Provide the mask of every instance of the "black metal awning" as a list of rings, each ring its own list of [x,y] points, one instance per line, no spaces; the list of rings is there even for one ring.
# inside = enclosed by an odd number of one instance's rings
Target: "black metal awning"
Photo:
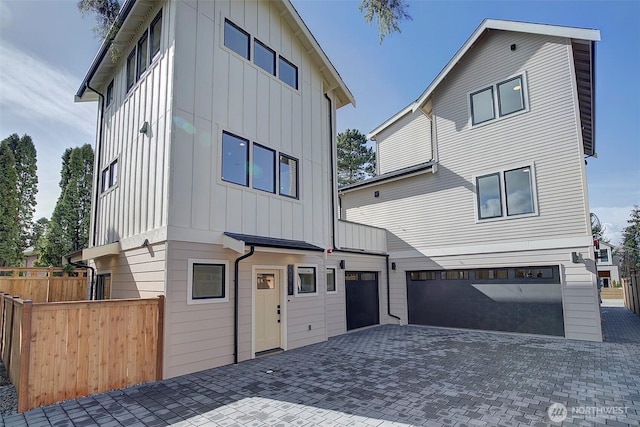
[[[260,247],[266,247],[288,249],[313,251],[320,252],[324,252],[324,248],[302,241],[296,240],[292,240],[258,236],[234,233],[228,232],[224,232],[224,235],[229,237],[235,240],[244,242],[245,245]]]

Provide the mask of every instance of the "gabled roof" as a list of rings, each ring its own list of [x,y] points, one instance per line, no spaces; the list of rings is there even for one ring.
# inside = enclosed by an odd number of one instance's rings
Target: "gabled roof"
[[[433,162],[429,161],[429,162],[422,163],[385,173],[385,174],[375,176],[371,178],[341,187],[338,190],[340,194],[365,187],[389,182],[401,178],[407,178],[405,177],[421,174],[433,169]]]
[[[593,88],[594,84],[593,75],[593,57],[594,51],[590,44],[601,39],[599,30],[552,25],[502,20],[485,19],[466,41],[420,96],[413,102],[369,133],[369,138],[374,139],[380,133],[409,112],[414,112],[426,105],[434,91],[482,35],[488,30],[500,30],[552,36],[568,38],[577,41],[589,42],[586,57],[584,52],[578,52],[580,59],[574,58],[578,83],[578,90],[581,118],[583,122],[583,132],[590,141],[585,141],[585,154],[590,155],[594,153],[592,129],[590,128],[585,132],[585,120],[591,126],[593,111]],[[588,88],[581,87],[580,81],[586,82]],[[574,51],[577,45],[574,43]]]
[[[87,86],[100,87],[106,84],[106,79],[110,78],[118,64],[112,62],[108,51],[112,45],[129,45],[132,35],[137,27],[155,5],[156,2],[132,0],[125,0],[116,19],[115,27],[119,26],[118,31],[110,38],[104,41],[94,59],[75,96],[76,102],[85,101],[96,101],[99,97]],[[306,53],[310,55],[313,61],[320,69],[323,77],[327,84],[327,90],[335,90],[336,96],[336,109],[348,104],[355,105],[355,99],[337,71],[289,0],[272,0],[281,11],[281,15],[292,28],[294,33],[301,42]],[[120,61],[126,59],[126,55],[124,54]]]

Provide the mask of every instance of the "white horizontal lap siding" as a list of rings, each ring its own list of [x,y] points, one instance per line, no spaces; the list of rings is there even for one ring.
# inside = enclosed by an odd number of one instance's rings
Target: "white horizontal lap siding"
[[[132,37],[130,44],[123,48],[114,76],[113,101],[105,110],[105,119],[99,164],[94,172],[98,175],[98,192],[101,187],[101,174],[114,160],[118,160],[118,176],[117,185],[98,197],[97,245],[109,243],[167,225],[166,205],[168,153],[167,149],[170,136],[171,106],[166,92],[171,92],[172,56],[172,7],[163,2],[161,6],[154,8]],[[163,20],[161,50],[145,72],[128,92],[126,86],[126,59],[161,7]],[[150,130],[145,136],[138,131],[146,121]]]
[[[377,144],[377,151],[378,173],[382,174],[432,160],[431,134],[431,121],[419,110],[413,113],[409,113],[379,134],[376,138]]]
[[[420,257],[400,258],[391,253],[389,258],[397,264],[397,270],[390,273],[392,307],[399,306],[398,312],[406,323],[407,319],[406,290],[406,271],[488,268],[528,266],[561,265],[561,276],[566,338],[594,341],[602,341],[599,305],[592,266],[581,263],[575,264],[571,263],[571,252],[575,251],[587,257],[590,250],[587,246],[573,248],[530,251],[508,252],[462,255],[442,257]]]
[[[177,4],[176,56],[174,116],[179,118],[180,124],[174,121],[171,153],[170,225],[186,229],[221,232],[228,231],[254,235],[307,241],[325,245],[329,242],[330,221],[328,108],[322,89],[322,80],[318,66],[312,61],[274,3],[229,1],[199,1]],[[298,159],[299,200],[221,181],[221,147],[223,130],[276,151],[276,175],[278,171],[278,152]],[[293,89],[265,71],[226,48],[223,41],[225,17],[251,35],[251,50],[254,36],[276,52],[276,59],[280,54],[298,67],[298,90]],[[252,158],[251,143],[248,157]]]

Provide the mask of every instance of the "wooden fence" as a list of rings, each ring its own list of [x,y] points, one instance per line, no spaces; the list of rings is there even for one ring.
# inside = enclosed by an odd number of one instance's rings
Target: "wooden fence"
[[[164,297],[149,299],[111,300],[71,302],[36,303],[2,294],[0,298],[0,355],[18,394],[18,411],[23,412],[31,408],[162,378],[162,360],[164,312]]]
[[[600,298],[603,299],[623,299],[623,290],[620,286],[620,288],[606,288],[604,287],[600,289]]]
[[[622,287],[624,291],[624,303],[626,307],[640,317],[640,270],[631,270],[630,278],[622,278]]]
[[[59,268],[0,268],[0,292],[4,292],[35,303],[46,302],[73,301],[87,300],[87,271],[83,269],[74,270],[68,273]]]

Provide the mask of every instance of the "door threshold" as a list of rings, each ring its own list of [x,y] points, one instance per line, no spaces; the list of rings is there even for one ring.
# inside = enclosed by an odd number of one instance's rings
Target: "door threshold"
[[[284,349],[280,348],[273,348],[275,349],[271,349],[258,352],[255,353],[255,358],[257,358],[267,356],[284,352]]]

